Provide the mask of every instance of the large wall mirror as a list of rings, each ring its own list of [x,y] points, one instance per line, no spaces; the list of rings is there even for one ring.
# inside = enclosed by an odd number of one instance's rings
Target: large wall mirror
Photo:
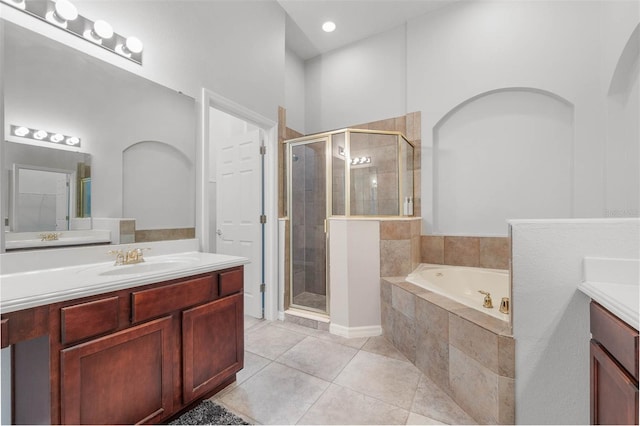
[[[41,231],[94,227],[98,224],[120,219],[135,220],[136,241],[154,241],[164,239],[192,238],[195,234],[195,191],[196,105],[194,99],[174,91],[10,22],[4,21],[4,61],[5,155],[2,161],[2,216],[6,232]],[[73,150],[23,144],[25,140],[9,133],[12,125],[77,136],[81,139],[81,148]],[[148,208],[162,205],[171,208]],[[158,175],[160,165],[164,173]]]

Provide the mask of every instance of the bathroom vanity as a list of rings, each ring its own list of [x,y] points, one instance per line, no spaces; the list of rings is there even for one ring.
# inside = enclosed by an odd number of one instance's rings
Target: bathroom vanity
[[[629,259],[584,258],[585,280],[578,288],[590,298],[590,322],[591,340],[589,344],[590,350],[590,412],[591,424],[639,424],[639,332],[638,300],[640,280],[638,275],[640,268],[640,260]]]
[[[235,380],[235,375],[243,366],[243,267],[247,258],[192,252],[156,257],[135,265],[113,266],[113,262],[4,275],[2,286],[2,348],[12,345],[12,410],[14,422],[65,424],[114,424],[157,423],[165,420],[202,398],[212,395]],[[21,285],[31,288],[32,297],[25,288],[16,290],[22,297],[10,290]],[[35,406],[43,395],[49,407]],[[48,383],[44,390],[38,390],[37,383]],[[50,287],[51,291],[42,291],[42,287]]]

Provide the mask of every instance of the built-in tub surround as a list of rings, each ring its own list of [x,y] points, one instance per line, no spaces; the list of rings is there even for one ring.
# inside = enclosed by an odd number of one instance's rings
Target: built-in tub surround
[[[421,262],[425,263],[503,269],[509,269],[510,253],[510,243],[508,237],[487,237],[465,236],[421,235]]]
[[[509,323],[487,315],[443,296],[405,281],[404,277],[381,278],[381,310],[383,335],[425,374],[435,382],[478,422],[484,424],[515,424],[514,388],[515,384],[515,342],[511,334]]]

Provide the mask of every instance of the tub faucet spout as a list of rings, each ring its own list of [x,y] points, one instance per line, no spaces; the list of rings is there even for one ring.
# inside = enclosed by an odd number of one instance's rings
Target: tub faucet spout
[[[491,297],[490,293],[482,290],[478,290],[478,292],[484,295],[485,295],[483,305],[484,308],[493,308],[492,300]]]

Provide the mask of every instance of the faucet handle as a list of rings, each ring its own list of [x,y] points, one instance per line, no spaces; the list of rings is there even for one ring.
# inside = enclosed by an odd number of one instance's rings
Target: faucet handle
[[[138,259],[140,262],[144,262],[143,251],[147,250],[151,250],[151,248],[138,248],[134,250],[137,252]]]
[[[116,255],[115,266],[122,265],[124,264],[124,255],[122,251],[123,250],[110,250],[106,253]]]
[[[479,290],[477,291],[485,296],[484,298],[483,307],[488,308],[493,308],[492,301],[490,293],[483,290]]]

